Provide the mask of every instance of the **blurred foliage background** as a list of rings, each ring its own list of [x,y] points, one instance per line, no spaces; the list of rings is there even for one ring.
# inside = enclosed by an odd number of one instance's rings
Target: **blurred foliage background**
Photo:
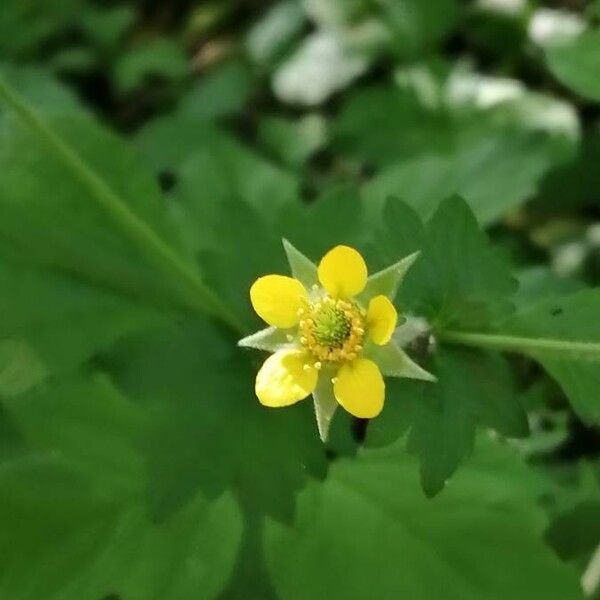
[[[235,340],[259,325],[248,304],[248,285],[261,274],[287,271],[280,240],[283,235],[314,260],[338,242],[362,249],[375,270],[422,246],[443,260],[435,268],[442,285],[436,297],[419,298],[417,274],[398,307],[441,319],[440,298],[456,303],[458,327],[489,326],[506,298],[501,282],[512,273],[521,285],[511,302],[526,315],[508,331],[542,336],[547,322],[531,308],[541,301],[572,318],[563,329],[600,342],[600,302],[594,294],[600,279],[600,2],[512,0],[154,0],[3,0],[0,9],[0,74],[53,130],[122,198],[160,244],[167,244],[193,273],[187,285],[168,268],[157,270],[151,255],[129,240],[127,228],[93,205],[94,186],[2,104],[0,108],[0,595],[8,600],[364,599],[461,600],[600,598],[600,379],[596,363],[576,368],[544,356],[528,358],[462,350],[421,350],[441,382],[434,392],[407,381],[389,382],[386,410],[370,425],[338,413],[328,446],[319,443],[309,401],[280,412],[259,408],[251,387],[261,356],[237,350]],[[236,332],[206,317],[210,303],[196,296],[195,269],[242,325]],[[462,196],[475,216],[448,208],[445,199]],[[498,264],[476,224],[485,230],[502,262]],[[571,293],[581,300],[560,305]]]

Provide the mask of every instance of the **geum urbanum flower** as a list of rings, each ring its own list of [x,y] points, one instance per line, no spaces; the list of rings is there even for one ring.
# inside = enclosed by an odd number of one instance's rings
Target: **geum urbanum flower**
[[[356,250],[347,246],[338,246],[329,251],[316,266],[285,239],[284,244],[293,277],[278,275],[267,275],[256,280],[250,289],[250,298],[255,311],[270,327],[240,340],[239,345],[273,352],[257,374],[255,388],[259,401],[270,408],[287,406],[313,395],[319,433],[322,440],[326,441],[331,420],[338,404],[356,417],[373,418],[380,413],[384,405],[385,387],[383,376],[404,377],[434,381],[434,377],[415,363],[392,339],[399,317],[392,301],[406,272],[418,257],[418,252],[369,277],[365,261]]]

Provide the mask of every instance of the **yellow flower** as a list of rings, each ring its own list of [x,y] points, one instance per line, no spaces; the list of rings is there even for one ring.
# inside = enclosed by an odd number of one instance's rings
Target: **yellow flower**
[[[411,360],[392,338],[399,317],[392,301],[405,274],[419,255],[414,253],[386,269],[369,277],[364,259],[355,249],[341,245],[330,250],[316,266],[285,239],[284,244],[293,276],[267,275],[256,280],[250,289],[250,299],[255,311],[270,327],[241,340],[238,345],[274,352],[265,362],[257,375],[255,389],[259,402],[268,407],[289,406],[313,394],[319,432],[322,440],[326,441],[331,420],[338,404],[356,417],[374,418],[383,410],[385,394],[384,376],[407,377],[433,381],[434,377]]]

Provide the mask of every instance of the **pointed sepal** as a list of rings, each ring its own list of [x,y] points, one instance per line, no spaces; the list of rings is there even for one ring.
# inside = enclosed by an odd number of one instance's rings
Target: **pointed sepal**
[[[293,343],[288,337],[289,334],[284,330],[274,327],[268,327],[244,338],[238,341],[238,347],[252,348],[276,353],[279,349],[292,347]]]
[[[338,402],[335,398],[333,390],[333,384],[329,373],[321,372],[317,386],[313,394],[314,406],[318,430],[320,438],[323,443],[327,442],[330,427],[332,419],[338,406]]]
[[[436,377],[421,367],[408,356],[396,343],[393,341],[384,346],[374,346],[369,348],[368,357],[376,363],[384,376],[409,378],[433,382],[437,381]]]
[[[371,298],[378,295],[383,295],[387,297],[391,300],[395,298],[401,283],[410,268],[419,256],[420,252],[419,251],[407,256],[396,263],[374,274],[369,277],[365,289],[361,294],[360,298],[364,303],[368,303]]]
[[[286,253],[292,276],[303,284],[308,291],[313,285],[318,283],[317,266],[309,259],[291,244],[287,239],[283,238],[282,242]]]

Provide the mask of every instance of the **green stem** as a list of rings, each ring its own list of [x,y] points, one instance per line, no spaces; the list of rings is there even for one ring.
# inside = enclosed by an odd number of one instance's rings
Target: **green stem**
[[[543,338],[532,338],[493,334],[450,331],[441,331],[437,336],[439,340],[446,343],[481,348],[524,353],[540,351],[546,351],[579,356],[590,359],[600,360],[600,343],[590,342],[569,341]]]
[[[40,137],[63,164],[89,191],[91,196],[112,220],[163,273],[172,275],[181,283],[183,293],[177,292],[179,304],[187,309],[200,310],[219,319],[238,332],[244,333],[244,329],[236,318],[209,287],[204,284],[197,273],[179,257],[177,253],[167,244],[142,220],[137,216],[117,194],[93,169],[81,159],[71,146],[61,139],[7,83],[0,78],[0,97],[19,117],[30,129]]]

